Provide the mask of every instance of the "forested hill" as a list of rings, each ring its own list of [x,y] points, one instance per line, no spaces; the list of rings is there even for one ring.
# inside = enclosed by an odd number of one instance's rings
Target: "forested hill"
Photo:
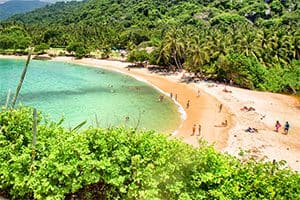
[[[202,20],[215,23],[216,18],[225,17],[223,15],[227,13],[236,17],[246,18],[253,22],[264,20],[276,19],[282,16],[290,21],[291,15],[299,13],[299,2],[296,0],[251,0],[247,1],[239,0],[213,0],[209,1],[191,0],[166,0],[164,1],[156,0],[89,0],[82,2],[58,3],[35,11],[25,15],[19,15],[15,16],[10,20],[17,20],[26,23],[61,23],[66,24],[82,22],[89,22],[93,23],[98,22],[104,23],[106,22],[117,21],[121,23],[126,27],[140,25],[144,25],[141,21],[149,23],[156,26],[160,21],[176,23],[181,22],[192,24],[199,24]]]
[[[90,51],[99,50],[103,53],[104,57],[108,56],[110,51],[114,49],[125,49],[130,52],[129,61],[139,61],[148,60],[153,64],[169,66],[173,65],[180,69],[184,68],[190,71],[199,73],[207,78],[231,81],[236,84],[246,88],[274,91],[295,92],[300,91],[300,9],[298,0],[169,0],[89,0],[81,2],[57,3],[31,12],[23,15],[16,15],[3,22],[0,28],[0,49],[25,47],[28,42],[33,46],[44,44],[54,47],[67,47],[71,51],[75,51],[79,57],[89,54]],[[19,31],[22,29],[26,40],[11,38],[11,41],[26,41],[19,45],[7,42],[14,31]],[[153,49],[151,53],[142,50],[146,47]],[[1,36],[4,40],[1,48]]]
[[[19,0],[10,0],[12,1],[8,1],[2,4],[0,4],[0,20],[3,19],[7,18],[15,14],[22,13],[23,13],[34,10],[34,9],[42,7],[50,3],[48,3],[37,0],[25,0],[27,1]]]

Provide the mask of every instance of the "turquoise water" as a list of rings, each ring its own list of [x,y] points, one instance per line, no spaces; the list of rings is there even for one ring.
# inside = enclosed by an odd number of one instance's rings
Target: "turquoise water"
[[[63,116],[65,119],[64,126],[68,127],[73,127],[86,119],[89,125],[96,125],[96,116],[101,127],[119,126],[123,125],[128,126],[154,130],[164,132],[172,132],[177,128],[180,122],[180,116],[175,105],[168,97],[162,102],[158,102],[159,92],[145,83],[136,80],[129,76],[101,69],[91,67],[87,67],[60,62],[38,61],[31,61],[21,90],[17,104],[35,107],[39,110],[48,115],[51,120],[59,121]],[[9,88],[14,94],[25,62],[24,60],[0,59],[0,104],[4,105]],[[129,116],[129,120],[125,119]]]

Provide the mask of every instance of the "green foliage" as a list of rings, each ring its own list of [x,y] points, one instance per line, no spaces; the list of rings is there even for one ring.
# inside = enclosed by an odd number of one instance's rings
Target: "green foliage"
[[[281,13],[282,15],[282,12],[284,8],[284,7],[281,3],[281,1],[277,0],[273,0],[271,4],[270,5],[271,10],[275,15],[276,13],[280,15]]]
[[[201,147],[196,149],[177,140],[170,140],[165,136],[151,132],[136,132],[130,129],[117,128],[103,129],[90,128],[80,133],[66,130],[58,124],[45,121],[40,117],[39,119],[35,159],[31,161],[32,147],[32,109],[20,108],[16,110],[1,110],[0,115],[0,194],[12,199],[62,199],[74,195],[80,199],[245,199],[300,199],[300,175],[283,167],[284,162],[274,163],[249,161],[243,164],[237,159],[228,155],[218,153],[211,147],[201,143]]]
[[[45,50],[49,49],[51,47],[47,44],[43,43],[40,44],[35,46],[34,48],[34,52],[40,53],[42,53],[40,54],[45,53]]]
[[[242,87],[250,89],[260,88],[260,84],[264,83],[264,81],[267,71],[265,67],[259,63],[256,59],[252,57],[248,57],[238,54],[228,54],[227,56],[223,57],[222,57],[218,60],[217,64],[220,69],[219,75],[222,77],[223,75],[226,80],[232,80],[234,84],[240,85]]]
[[[283,76],[281,71],[287,69],[296,73],[298,68],[291,62],[299,60],[300,54],[299,43],[300,39],[299,26],[300,22],[299,1],[289,0],[256,1],[252,0],[244,1],[214,0],[210,1],[182,0],[167,0],[163,1],[153,0],[128,0],[124,1],[108,0],[91,0],[78,2],[60,2],[23,15],[16,15],[1,23],[0,24],[0,46],[1,52],[12,51],[16,52],[23,49],[33,41],[34,46],[46,43],[51,47],[71,48],[76,57],[81,58],[93,50],[102,51],[101,58],[108,58],[112,50],[118,50],[123,49],[130,53],[128,60],[141,62],[147,60],[152,64],[171,66],[176,66],[178,70],[185,69],[191,72],[200,73],[207,78],[228,79],[233,75],[233,71],[237,70],[235,82],[241,86],[254,89],[264,89],[276,92],[298,91],[296,84],[291,83],[285,84],[286,80],[297,80],[291,75]],[[230,65],[218,65],[226,59],[230,58],[234,54],[240,54],[239,61],[233,61],[244,67],[238,69]],[[6,33],[11,28],[17,25],[23,29],[22,34]],[[148,55],[133,49],[145,49],[149,46],[154,50]],[[278,76],[278,81],[274,81],[269,77],[272,73]],[[256,73],[267,76],[256,78],[250,75]],[[248,61],[258,68],[245,67]],[[222,66],[226,67],[223,71]]]
[[[266,80],[263,85],[263,87],[267,89],[266,90],[274,92],[278,91],[282,91],[287,93],[296,92],[300,90],[300,62],[299,60],[296,60],[292,61],[290,66],[283,68],[280,66],[276,66],[270,69],[269,69],[268,73],[265,78]]]
[[[268,8],[268,6],[263,2],[258,2],[260,3],[255,3],[245,7],[240,10],[239,13],[240,14],[246,17],[251,20],[251,21],[255,23],[257,18],[267,18],[266,11]]]
[[[127,58],[128,61],[131,62],[141,62],[145,61],[149,59],[149,55],[146,50],[134,50],[130,52]]]
[[[83,43],[77,42],[72,42],[74,43],[70,43],[66,48],[67,51],[71,53],[75,53],[75,57],[77,58],[81,58],[85,56],[88,52],[88,51],[85,47]]]
[[[0,49],[12,49],[16,50],[19,49],[24,50],[29,47],[29,46],[31,43],[31,39],[23,28],[19,26],[11,26],[11,27],[4,29],[1,31],[0,29]]]
[[[237,14],[221,13],[223,14],[218,15],[210,20],[211,24],[211,25],[215,25],[226,26],[235,24],[239,23],[242,24],[247,23],[247,22],[244,17],[241,16]]]

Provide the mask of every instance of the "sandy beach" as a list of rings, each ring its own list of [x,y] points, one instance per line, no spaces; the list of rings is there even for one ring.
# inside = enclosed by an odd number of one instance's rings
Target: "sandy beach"
[[[242,159],[252,156],[257,159],[278,160],[286,160],[288,165],[296,171],[300,171],[300,103],[294,98],[290,96],[265,92],[260,92],[247,90],[228,86],[225,87],[229,92],[223,92],[225,85],[206,82],[192,83],[188,84],[180,81],[182,74],[175,74],[153,73],[144,68],[132,68],[129,72],[126,67],[131,63],[117,61],[99,60],[86,58],[78,60],[70,57],[56,57],[51,60],[55,61],[68,62],[78,64],[104,68],[126,74],[147,82],[163,91],[165,95],[173,94],[177,94],[177,101],[185,111],[186,115],[180,126],[172,137],[180,138],[187,143],[197,147],[199,138],[202,138],[210,144],[214,144],[218,150],[229,153],[238,157],[241,149],[248,155]],[[285,121],[289,121],[291,128],[287,135],[283,134],[283,128]],[[196,124],[196,135],[198,132],[198,125],[201,124],[201,132],[200,136],[191,136],[194,124]],[[274,131],[276,120],[279,120],[282,126],[278,133]],[[252,127],[258,130],[258,132],[250,133],[245,131],[248,127]],[[250,111],[241,110],[244,106],[255,108]],[[219,125],[227,119],[228,124],[225,128]],[[19,58],[21,57],[4,56],[0,56],[0,58]],[[191,105],[187,108],[188,99]],[[219,110],[222,103],[222,111]],[[200,95],[197,94],[200,89]]]

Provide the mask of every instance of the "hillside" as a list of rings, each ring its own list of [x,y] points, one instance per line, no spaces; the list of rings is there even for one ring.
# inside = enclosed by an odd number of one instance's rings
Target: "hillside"
[[[0,20],[3,19],[5,19],[15,14],[23,13],[31,11],[37,8],[43,7],[49,4],[49,3],[44,2],[37,0],[30,0],[26,1],[18,0],[10,0],[12,1],[8,1],[2,4],[0,4]]]
[[[77,57],[82,57],[92,51],[101,50],[104,59],[112,50],[125,49],[130,52],[129,61],[140,61],[149,60],[151,64],[170,66],[175,65],[179,70],[183,69],[200,74],[208,78],[228,81],[245,88],[265,90],[276,92],[296,92],[300,90],[300,68],[299,64],[300,50],[300,16],[299,1],[291,0],[245,1],[235,0],[216,0],[208,1],[190,0],[186,1],[180,0],[168,0],[164,1],[152,0],[89,0],[89,1],[65,3],[61,2],[24,14],[15,15],[3,23],[3,32],[12,25],[17,24],[26,29],[26,33],[30,36],[33,45],[47,44],[51,47],[67,47],[72,52],[77,52]],[[141,50],[146,47],[150,47],[154,50],[150,54]],[[7,49],[9,46],[6,37],[2,48]]]

